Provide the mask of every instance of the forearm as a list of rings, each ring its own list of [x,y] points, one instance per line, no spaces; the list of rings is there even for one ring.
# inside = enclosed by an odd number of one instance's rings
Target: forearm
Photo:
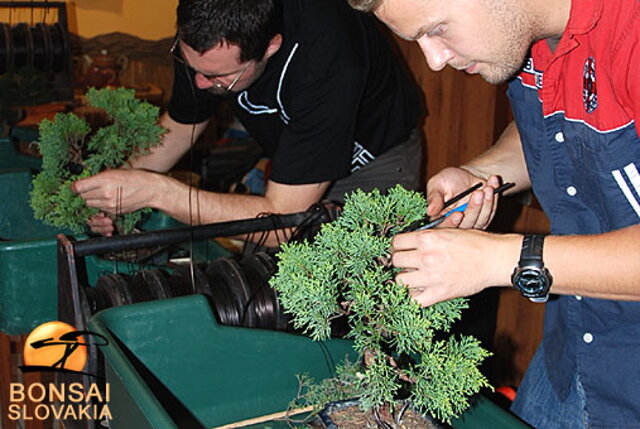
[[[221,222],[254,217],[262,213],[276,213],[276,208],[269,199],[261,196],[238,194],[228,194],[209,192],[184,184],[168,177],[163,177],[162,194],[153,204],[154,208],[161,210],[170,216],[186,224],[191,224],[195,225]]]
[[[175,165],[197,139],[206,127],[207,122],[196,124],[181,124],[171,119],[166,112],[161,118],[160,123],[167,131],[163,135],[161,144],[152,149],[149,153],[143,156],[135,157],[130,160],[130,167],[135,168],[158,172],[167,172]]]
[[[545,238],[543,256],[545,264],[553,278],[552,293],[566,295],[577,295],[598,298],[618,300],[640,300],[640,224],[622,229],[602,234],[593,235],[549,236]],[[518,256],[502,257],[503,262],[498,269],[500,275],[493,280],[498,284],[506,286],[510,285],[510,276]],[[512,254],[514,249],[521,243],[522,235],[511,234],[503,238],[504,254]]]
[[[582,295],[599,298],[623,300],[640,300],[640,224],[623,229],[596,235],[562,236],[549,236],[545,241],[544,260],[554,278],[552,292],[561,294]]]
[[[517,185],[508,192],[513,193],[528,189],[531,186],[525,161],[519,134],[515,123],[511,122],[507,127],[501,136],[493,146],[482,154],[461,166],[463,168],[478,176],[486,179],[492,175],[498,175],[502,177],[503,182],[512,182]]]
[[[152,206],[160,210],[184,223],[193,225],[222,222],[234,220],[254,218],[262,213],[284,214],[305,211],[313,204],[319,201],[329,185],[329,182],[300,185],[285,185],[269,181],[265,196],[206,192],[189,186],[163,175],[160,179],[159,191]],[[273,233],[268,236],[266,244],[272,246],[276,245],[288,234]]]

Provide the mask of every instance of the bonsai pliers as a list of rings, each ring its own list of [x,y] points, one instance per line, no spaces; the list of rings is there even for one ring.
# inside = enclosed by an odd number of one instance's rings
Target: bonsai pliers
[[[466,201],[465,203],[432,220],[427,217],[411,224],[404,232],[420,231],[433,228],[441,224],[447,217],[456,212],[464,212],[466,209],[468,204]],[[460,193],[444,203],[443,209],[444,208],[448,207],[465,197],[482,186],[482,183],[478,183]],[[494,190],[494,195],[499,194],[516,185],[512,182],[507,182]]]

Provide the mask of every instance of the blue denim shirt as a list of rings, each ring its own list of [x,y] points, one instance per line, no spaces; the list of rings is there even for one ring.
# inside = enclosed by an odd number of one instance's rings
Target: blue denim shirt
[[[623,113],[633,110],[613,105],[621,99],[607,92],[613,85],[605,80],[614,73],[608,73],[605,55],[613,52],[600,52],[584,43],[568,43],[569,37],[564,37],[554,54],[536,64],[531,58],[521,75],[510,83],[508,93],[521,137],[526,161],[534,192],[551,222],[553,234],[598,234],[640,223],[640,141],[633,114],[625,119]],[[546,305],[543,344],[544,362],[551,385],[560,401],[566,399],[577,372],[584,388],[586,399],[585,407],[592,427],[628,428],[640,426],[640,303],[569,296],[551,298]],[[589,2],[588,12],[593,12],[593,3],[601,7],[601,1]],[[614,49],[616,40],[612,38],[607,43]],[[548,47],[537,46],[538,51]]]

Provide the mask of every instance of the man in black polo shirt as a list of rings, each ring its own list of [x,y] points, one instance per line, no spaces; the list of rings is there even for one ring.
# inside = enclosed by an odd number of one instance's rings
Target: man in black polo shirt
[[[370,17],[354,11],[342,0],[181,0],[177,10],[178,31],[173,51],[176,56],[174,87],[168,111],[160,121],[169,131],[163,136],[163,143],[149,155],[132,161],[132,169],[111,170],[76,182],[74,188],[90,205],[108,213],[125,213],[144,207],[156,208],[185,223],[208,223],[253,217],[263,212],[282,213],[301,211],[324,198],[340,201],[345,193],[357,189],[388,188],[398,183],[414,188],[419,186],[421,142],[416,131],[419,114],[418,96],[406,73],[393,56],[387,42]],[[195,192],[186,185],[160,173],[168,171],[188,149],[192,141],[201,133],[223,97],[228,97],[238,118],[272,161],[267,189],[264,196]],[[92,230],[109,236],[113,230],[111,219],[104,215],[91,219]]]

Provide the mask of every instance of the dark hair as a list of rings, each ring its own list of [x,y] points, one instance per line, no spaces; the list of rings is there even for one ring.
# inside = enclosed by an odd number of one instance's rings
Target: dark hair
[[[279,0],[180,0],[177,9],[177,20],[178,36],[180,40],[201,54],[209,50],[222,42],[238,45],[241,50],[240,60],[244,62],[252,60],[258,61],[263,59],[270,41],[273,37],[281,31],[282,14]]]
[[[383,0],[348,0],[348,2],[352,8],[364,12],[372,12],[376,10],[381,4]]]

